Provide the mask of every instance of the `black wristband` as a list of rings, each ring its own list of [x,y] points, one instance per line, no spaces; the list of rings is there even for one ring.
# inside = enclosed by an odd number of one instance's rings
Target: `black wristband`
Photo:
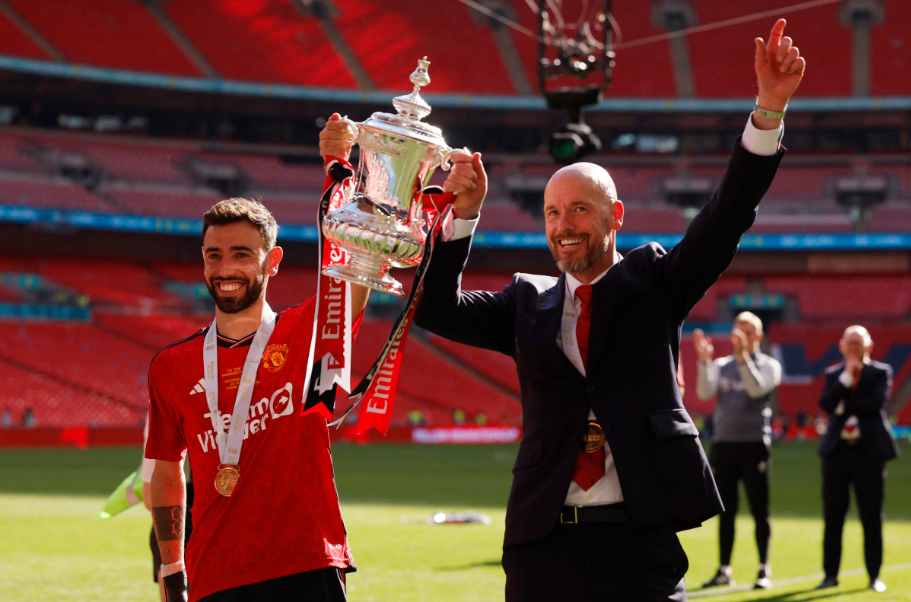
[[[162,580],[166,595],[166,602],[182,602],[187,600],[187,595],[188,585],[185,571],[182,571],[166,576]]]

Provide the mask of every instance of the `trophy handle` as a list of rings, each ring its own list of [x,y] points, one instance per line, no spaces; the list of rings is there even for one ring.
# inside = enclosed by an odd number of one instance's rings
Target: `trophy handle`
[[[359,139],[360,125],[359,123],[352,120],[346,116],[343,116],[340,121],[346,123],[354,128],[355,132],[352,139],[352,145],[357,144]]]
[[[441,161],[440,168],[444,171],[449,171],[452,166],[450,159],[452,153],[457,152],[462,152],[471,155],[471,151],[465,147],[458,149],[450,149],[443,153]]]

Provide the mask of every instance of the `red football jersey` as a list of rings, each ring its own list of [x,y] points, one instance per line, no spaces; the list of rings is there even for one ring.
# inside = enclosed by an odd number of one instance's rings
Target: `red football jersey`
[[[191,602],[226,589],[326,567],[354,568],[336,491],[327,424],[316,412],[301,417],[314,307],[314,297],[300,305],[280,312],[257,373],[239,464],[240,479],[230,499],[219,494],[213,485],[220,461],[204,390],[203,347],[207,327],[165,349],[154,358],[150,371],[150,427],[145,457],[158,460],[181,461],[188,448],[196,489],[193,513],[194,529],[185,555]],[[229,428],[244,361],[254,334],[238,342],[218,336],[219,410],[225,430]],[[355,334],[361,318],[357,319],[353,329]]]

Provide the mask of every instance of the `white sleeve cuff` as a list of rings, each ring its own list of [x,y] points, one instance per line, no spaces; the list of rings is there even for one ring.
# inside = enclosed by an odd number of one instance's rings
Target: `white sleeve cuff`
[[[854,377],[851,373],[847,371],[843,371],[838,379],[843,386],[847,388],[851,388],[854,383]]]
[[[162,564],[160,569],[161,573],[160,577],[163,578],[171,575],[185,570],[185,565],[183,559],[174,563],[168,564]]]
[[[142,461],[141,474],[141,479],[143,483],[151,483],[152,477],[154,470],[156,462],[154,459],[150,459],[144,457]]]
[[[761,130],[755,127],[752,122],[752,113],[749,118],[742,137],[741,143],[746,150],[753,154],[761,156],[770,156],[774,155],[778,152],[780,141],[783,135],[784,125],[776,130]]]
[[[479,217],[477,215],[474,219],[468,220],[453,217],[451,210],[449,215],[444,222],[442,232],[442,240],[446,242],[457,240],[472,236],[478,223]]]

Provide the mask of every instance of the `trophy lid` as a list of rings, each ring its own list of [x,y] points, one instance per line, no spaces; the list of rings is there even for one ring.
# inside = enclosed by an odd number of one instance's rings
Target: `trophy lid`
[[[431,113],[431,107],[420,95],[420,88],[431,83],[427,71],[430,64],[426,56],[418,62],[418,66],[409,78],[414,85],[413,91],[409,94],[399,96],[393,99],[393,104],[397,111],[397,115],[380,112],[374,113],[364,124],[365,126],[412,138],[432,144],[447,147],[441,129],[425,123],[420,120]]]

